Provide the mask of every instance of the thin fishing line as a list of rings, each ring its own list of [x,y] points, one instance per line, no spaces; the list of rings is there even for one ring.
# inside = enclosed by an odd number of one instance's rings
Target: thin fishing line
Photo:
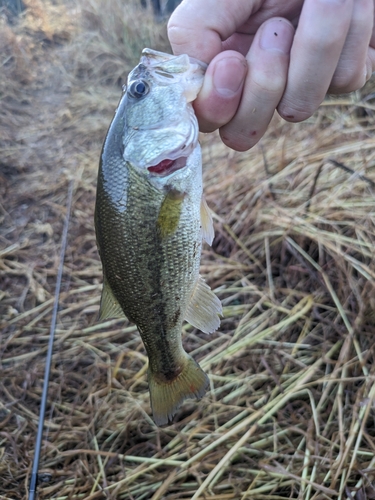
[[[49,382],[54,342],[60,293],[64,263],[67,241],[68,229],[70,220],[73,192],[74,181],[72,179],[69,186],[66,209],[66,213],[63,230],[60,253],[59,264],[56,283],[54,303],[49,335],[49,341],[45,367],[44,381],[42,394],[37,433],[36,438],[33,464],[30,481],[28,500],[35,500],[38,483],[38,476],[39,464],[42,442],[45,417],[48,393]]]

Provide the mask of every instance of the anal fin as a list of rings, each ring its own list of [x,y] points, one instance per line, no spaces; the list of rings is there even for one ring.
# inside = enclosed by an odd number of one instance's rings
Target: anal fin
[[[201,276],[199,276],[189,302],[184,319],[193,326],[205,333],[213,333],[220,325],[220,315],[222,315],[222,305],[219,299],[205,282]]]
[[[107,281],[104,280],[102,293],[101,297],[99,317],[100,321],[105,319],[116,318],[124,318],[125,315],[120,305],[114,295]]]

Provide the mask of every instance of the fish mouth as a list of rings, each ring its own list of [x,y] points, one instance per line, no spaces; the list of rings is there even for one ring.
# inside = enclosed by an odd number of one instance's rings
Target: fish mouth
[[[176,159],[165,159],[161,160],[158,164],[148,167],[147,169],[150,173],[159,177],[165,177],[185,167],[187,162],[187,156],[183,156]]]

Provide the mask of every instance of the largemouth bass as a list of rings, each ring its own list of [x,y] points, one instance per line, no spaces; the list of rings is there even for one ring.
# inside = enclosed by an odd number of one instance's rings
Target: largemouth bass
[[[95,217],[97,242],[103,268],[103,288],[100,312],[100,319],[125,316],[137,325],[149,358],[148,379],[154,421],[158,425],[167,424],[187,397],[201,398],[209,385],[208,377],[182,347],[181,330],[184,319],[203,332],[212,333],[220,325],[221,303],[199,275],[202,238],[211,244],[213,237],[212,219],[202,196],[202,168],[200,147],[198,141],[198,125],[191,103],[200,91],[206,66],[184,55],[174,56],[144,48],[140,63],[128,76],[128,81],[103,145],[99,168]]]

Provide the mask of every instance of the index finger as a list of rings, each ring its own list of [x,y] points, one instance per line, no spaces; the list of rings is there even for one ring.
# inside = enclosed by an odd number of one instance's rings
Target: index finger
[[[179,5],[170,18],[168,25],[168,35],[174,54],[187,54],[208,64],[222,49],[222,42],[234,33],[262,5],[262,0],[233,0],[229,2],[225,0],[190,0],[186,0]]]

